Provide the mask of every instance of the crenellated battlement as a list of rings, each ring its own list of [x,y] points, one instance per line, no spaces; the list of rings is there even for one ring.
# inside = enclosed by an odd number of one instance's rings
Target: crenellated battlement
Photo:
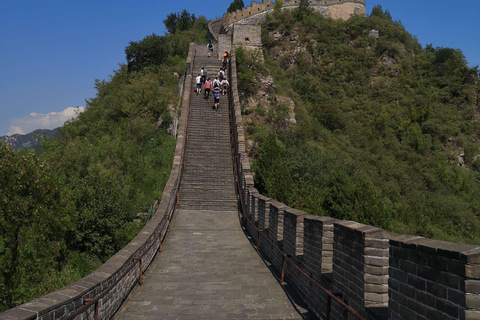
[[[365,0],[309,0],[309,5],[317,11],[323,13],[336,19],[347,19],[354,14],[366,14],[365,4]],[[227,13],[223,16],[224,26],[228,28],[234,23],[239,21],[257,16],[261,19],[268,12],[273,10],[275,3],[271,0],[264,0],[261,2],[252,2],[251,5],[231,13]],[[300,6],[300,0],[282,0],[282,8],[295,8]]]

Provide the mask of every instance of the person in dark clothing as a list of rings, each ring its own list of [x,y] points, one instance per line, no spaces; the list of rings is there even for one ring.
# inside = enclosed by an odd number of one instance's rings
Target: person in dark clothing
[[[220,97],[221,91],[219,87],[215,87],[213,90],[214,100],[214,107],[215,111],[217,111],[219,107]]]
[[[207,49],[208,57],[209,57],[213,54],[214,46],[210,41],[207,45]]]
[[[226,50],[223,55],[222,65],[222,69],[225,71],[227,70],[228,66],[229,59],[228,54],[228,53]]]

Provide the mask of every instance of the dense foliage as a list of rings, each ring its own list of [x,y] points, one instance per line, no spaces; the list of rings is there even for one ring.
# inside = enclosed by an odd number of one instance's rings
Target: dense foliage
[[[478,93],[478,68],[469,68],[460,49],[424,47],[381,7],[375,7],[369,17],[355,16],[346,21],[328,19],[303,7],[304,12],[275,10],[261,27],[265,54],[265,65],[242,50],[238,51],[239,83],[250,97],[261,87],[259,79],[270,73],[275,81],[277,97],[271,95],[269,105],[245,106],[247,117],[246,130],[252,140],[256,184],[260,191],[283,202],[311,213],[358,221],[394,231],[457,242],[480,243],[480,161]],[[276,100],[280,95],[290,97],[295,101],[296,125],[286,121],[287,108]]]
[[[184,10],[181,14],[170,14],[175,17],[173,22],[169,22],[168,18],[164,21],[168,30],[172,29],[172,31],[164,36],[159,36],[155,34],[146,37],[140,41],[131,41],[125,52],[129,70],[134,71],[149,69],[157,69],[161,65],[179,65],[183,67],[184,61],[190,42],[204,42],[206,37],[206,31],[208,27],[208,21],[202,16],[197,18],[192,14],[190,14]],[[169,27],[169,23],[173,24]]]
[[[230,5],[227,10],[228,13],[234,12],[234,11],[243,9],[245,6],[243,0],[234,0]]]
[[[194,25],[196,18],[194,14],[190,14],[185,8],[181,13],[173,13],[169,14],[165,20],[163,20],[165,26],[167,30],[171,35],[178,31],[185,31],[191,29]]]
[[[40,162],[34,153],[21,154],[0,142],[0,209],[2,213],[0,217],[0,278],[2,287],[0,299],[4,305],[13,306],[18,295],[34,295],[38,293],[37,283],[45,288],[51,289],[52,284],[46,275],[55,275],[60,266],[56,259],[61,253],[64,248],[64,240],[65,231],[69,224],[66,213],[71,209],[65,201],[64,191],[48,166]]]
[[[179,74],[184,72],[189,42],[205,42],[207,21],[200,16],[188,29],[177,28],[175,33],[162,36],[151,35],[138,42],[133,42],[125,49],[128,65],[121,65],[108,80],[96,80],[97,96],[89,100],[86,111],[60,129],[58,137],[45,141],[40,156],[27,152],[16,152],[0,143],[0,311],[10,308],[57,289],[90,273],[131,240],[153,213],[151,207],[155,200],[160,200],[165,185],[169,177],[174,154],[175,139],[167,133],[172,121],[172,109],[178,101]]]

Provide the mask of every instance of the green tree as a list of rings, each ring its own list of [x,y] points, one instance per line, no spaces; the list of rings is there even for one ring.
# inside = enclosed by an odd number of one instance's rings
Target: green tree
[[[196,20],[195,14],[191,14],[185,9],[178,13],[173,13],[169,14],[165,20],[163,20],[165,26],[167,30],[170,34],[174,34],[179,31],[183,31],[188,30],[192,28]]]
[[[310,0],[300,0],[300,3],[297,15],[297,19],[300,20],[302,19],[308,14],[310,5]]]
[[[243,0],[234,0],[230,5],[226,11],[230,13],[233,12],[237,10],[243,9],[245,6]]]
[[[287,167],[282,158],[282,154],[284,153],[284,147],[275,134],[271,133],[266,138],[261,147],[259,158],[254,164],[253,170],[255,173],[255,182],[260,192],[264,193],[273,198],[280,199],[288,204],[293,196],[293,181]]]
[[[144,68],[152,66],[158,66],[164,62],[166,57],[166,38],[153,34],[146,37],[142,40],[138,42],[130,42],[129,46],[126,47],[125,52],[129,70],[134,71],[138,71]]]
[[[48,293],[48,288],[42,288],[46,275],[59,267],[58,258],[64,246],[63,239],[65,230],[68,226],[67,214],[69,205],[62,196],[64,192],[62,187],[54,177],[47,165],[39,161],[35,154],[19,154],[0,142],[0,250],[1,308],[11,308],[34,297],[36,293],[44,294]]]

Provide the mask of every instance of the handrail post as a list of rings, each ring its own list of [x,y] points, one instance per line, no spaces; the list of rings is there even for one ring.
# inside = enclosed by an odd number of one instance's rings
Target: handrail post
[[[140,278],[139,282],[141,286],[143,283],[143,272],[142,263],[142,259],[139,259],[139,266]]]
[[[327,304],[326,315],[326,319],[329,320],[331,319],[331,296],[328,295],[327,298]]]
[[[94,320],[98,320],[98,299],[95,303],[94,308]],[[93,299],[91,298],[85,298],[84,297],[83,302],[84,305],[93,301]]]
[[[138,260],[139,262],[139,284],[142,285],[143,283],[143,274],[142,265],[142,261],[141,257],[134,257],[133,260]]]
[[[281,281],[282,285],[284,283],[285,269],[285,263],[286,257],[285,253],[282,257],[282,261],[281,276]]]
[[[256,249],[259,250],[260,250],[260,238],[262,234],[262,233],[259,229],[258,231],[257,240],[257,244]]]
[[[98,320],[99,319],[98,306],[98,300],[95,304],[94,311],[94,320]]]
[[[159,245],[158,252],[162,252],[163,250],[162,243],[161,232],[155,232],[156,235],[158,235]]]

